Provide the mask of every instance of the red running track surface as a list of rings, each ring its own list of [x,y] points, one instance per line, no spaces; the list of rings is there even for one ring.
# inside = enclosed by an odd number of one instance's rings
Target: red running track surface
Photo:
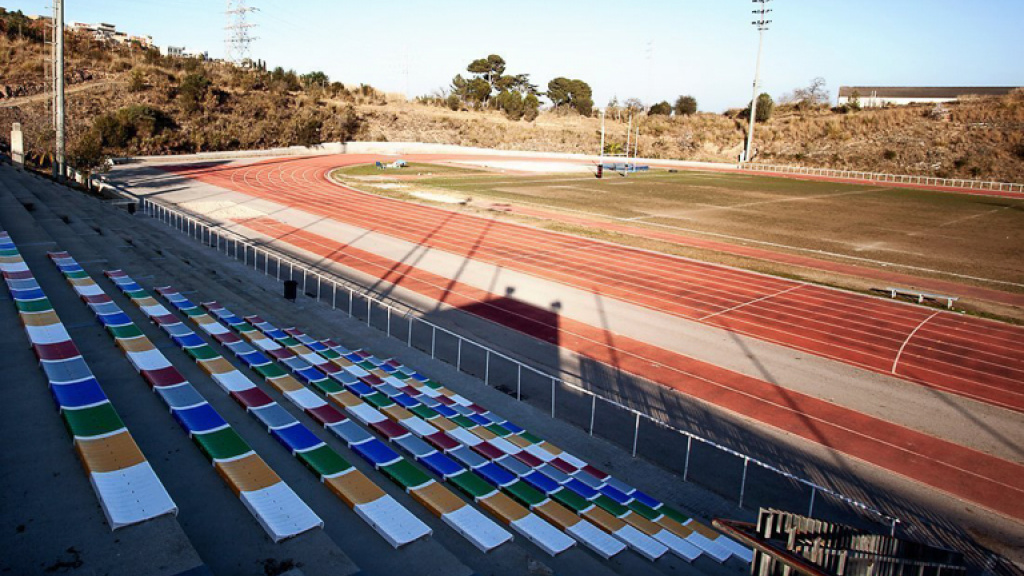
[[[182,175],[427,246],[553,280],[571,286],[885,374],[889,374],[942,390],[1023,413],[1024,403],[1024,328],[893,302],[706,263],[393,200],[355,191],[328,181],[327,174],[336,166],[370,162],[377,156],[344,155],[272,160],[244,165],[167,167]]]
[[[659,384],[793,434],[1018,519],[1024,519],[1024,466],[988,455],[803,394],[703,362],[567,318],[552,319],[550,315],[531,306],[502,298],[482,290],[288,225],[269,218],[257,218],[238,221],[253,231],[295,246],[316,255],[460,309],[472,309],[474,314],[531,335],[548,333],[560,346],[631,373],[641,374]]]

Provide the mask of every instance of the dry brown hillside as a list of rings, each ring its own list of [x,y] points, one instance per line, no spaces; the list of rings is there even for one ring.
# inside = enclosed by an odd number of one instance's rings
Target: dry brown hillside
[[[381,94],[369,86],[343,86],[339,83],[303,86],[295,74],[245,71],[223,64],[163,58],[151,51],[99,45],[85,38],[72,38],[68,52],[70,151],[81,163],[98,155],[153,154],[260,148],[341,140],[416,141],[535,151],[596,153],[599,147],[600,119],[545,111],[534,121],[511,121],[498,111],[459,111]],[[845,169],[1023,182],[1024,178],[1024,91],[1007,97],[966,101],[946,106],[946,114],[938,114],[930,105],[840,113],[825,109],[802,111],[780,107],[769,121],[759,125],[756,144],[761,161]],[[0,34],[0,147],[6,147],[10,122],[22,122],[31,150],[42,157],[52,147],[46,98],[31,98],[45,90],[43,45],[31,38]],[[640,156],[730,162],[739,154],[747,121],[729,115],[700,113],[682,117],[650,116],[641,119]],[[625,123],[608,121],[609,141],[625,139]]]

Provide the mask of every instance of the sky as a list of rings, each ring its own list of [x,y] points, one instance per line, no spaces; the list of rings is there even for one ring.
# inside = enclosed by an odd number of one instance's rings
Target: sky
[[[443,88],[474,59],[497,53],[506,60],[508,73],[527,73],[543,90],[550,79],[560,76],[582,79],[592,86],[598,107],[612,99],[636,97],[649,104],[686,94],[696,96],[701,110],[714,111],[746,106],[751,96],[758,42],[750,0],[516,0],[437,0],[430,2],[407,0],[251,0],[253,31],[252,57],[302,73],[320,69],[345,85],[366,83],[385,91],[417,96]],[[772,0],[771,27],[765,34],[761,76],[762,91],[777,97],[820,76],[825,78],[834,100],[840,85],[985,86],[1024,86],[1024,66],[1019,39],[1024,23],[1022,0],[861,0],[855,3],[832,0]],[[110,22],[129,34],[152,35],[157,45],[175,45],[209,52],[212,58],[224,56],[225,1],[217,0],[65,0],[65,22]],[[48,15],[49,0],[0,0],[0,7]]]

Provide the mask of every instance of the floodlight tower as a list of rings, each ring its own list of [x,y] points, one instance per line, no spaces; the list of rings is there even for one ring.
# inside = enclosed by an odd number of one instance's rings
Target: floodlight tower
[[[55,145],[53,163],[53,176],[60,181],[66,176],[65,163],[65,97],[64,74],[64,0],[54,0],[53,7],[53,38],[51,66],[53,73],[53,121],[55,133]]]
[[[742,158],[742,162],[748,162],[751,156],[756,115],[757,101],[759,96],[761,55],[763,47],[764,33],[772,22],[767,16],[772,10],[767,7],[769,0],[751,0],[758,6],[753,12],[755,19],[752,24],[756,26],[759,32],[759,42],[753,87],[753,93],[750,110],[750,116],[748,124],[748,134]]]
[[[257,10],[256,8],[247,6],[246,0],[226,0],[226,13],[228,24],[225,28],[226,32],[225,39],[225,60],[240,66],[244,61],[251,60],[250,44],[257,38],[250,36],[250,30],[257,25],[247,22],[248,14]]]

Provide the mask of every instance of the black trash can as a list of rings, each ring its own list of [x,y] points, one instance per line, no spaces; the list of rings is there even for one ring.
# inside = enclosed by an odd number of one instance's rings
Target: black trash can
[[[298,283],[294,280],[284,280],[284,297],[286,300],[295,301],[297,296],[297,289]]]

